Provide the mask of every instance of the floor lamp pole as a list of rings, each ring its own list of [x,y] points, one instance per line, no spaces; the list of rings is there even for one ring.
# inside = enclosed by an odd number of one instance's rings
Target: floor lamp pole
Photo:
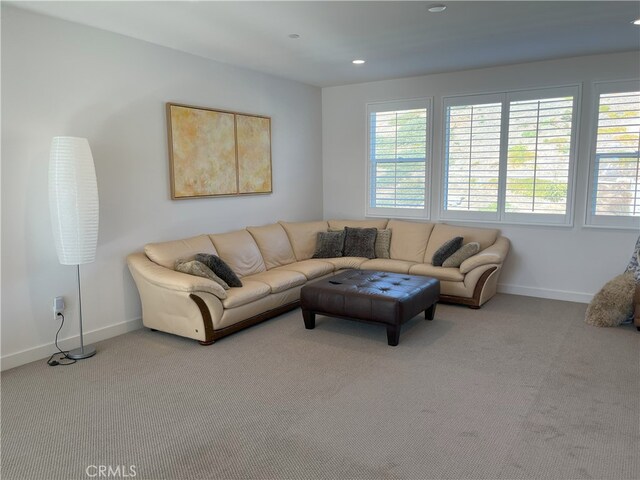
[[[79,349],[75,349],[68,352],[67,357],[74,359],[82,359],[90,357],[95,355],[96,351],[95,347],[91,345],[86,347],[84,346],[83,337],[82,309],[81,291],[80,274],[80,266],[78,263],[77,268],[78,292],[79,315],[80,337],[80,343],[81,345]]]

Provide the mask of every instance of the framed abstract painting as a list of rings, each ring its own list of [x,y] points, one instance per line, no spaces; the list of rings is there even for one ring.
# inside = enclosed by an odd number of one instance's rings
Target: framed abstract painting
[[[269,117],[206,108],[167,103],[167,117],[169,148],[171,192],[172,199],[182,199],[218,196],[264,194],[272,193],[271,136],[271,121]]]

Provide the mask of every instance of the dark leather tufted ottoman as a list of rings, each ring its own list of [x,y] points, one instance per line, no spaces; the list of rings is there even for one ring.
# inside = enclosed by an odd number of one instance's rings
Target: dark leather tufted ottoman
[[[438,279],[422,276],[363,270],[347,270],[332,277],[325,278],[304,286],[301,291],[301,306],[306,329],[315,328],[315,313],[385,325],[387,329],[388,344],[392,346],[398,345],[401,325],[425,310],[425,319],[433,320],[440,291],[440,283]]]

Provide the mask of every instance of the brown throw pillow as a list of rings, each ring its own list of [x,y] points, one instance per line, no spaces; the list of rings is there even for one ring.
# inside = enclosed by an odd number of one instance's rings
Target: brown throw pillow
[[[463,237],[454,237],[454,238],[446,242],[440,247],[436,251],[433,256],[432,261],[432,266],[442,266],[444,261],[459,249],[462,245],[463,241]]]
[[[466,244],[461,247],[454,253],[443,262],[442,267],[460,267],[461,263],[470,257],[474,255],[479,252],[480,248],[480,244],[477,242],[471,242]]]
[[[342,257],[342,252],[344,244],[345,232],[342,230],[337,232],[330,231],[328,232],[317,232],[316,250],[311,258],[329,258]]]
[[[377,235],[377,228],[355,228],[345,227],[345,238],[344,243],[343,256],[364,257],[371,259],[375,258],[375,242]]]
[[[386,259],[390,258],[390,243],[392,230],[388,229],[378,230],[374,248],[375,252],[375,258],[381,258]]]
[[[203,253],[200,253],[195,256],[196,260],[203,263],[208,267],[231,287],[242,287],[242,283],[233,270],[219,257],[215,255]]]

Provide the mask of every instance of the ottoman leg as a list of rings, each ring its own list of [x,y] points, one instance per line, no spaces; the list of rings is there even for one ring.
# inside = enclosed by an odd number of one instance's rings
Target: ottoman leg
[[[400,325],[388,325],[387,327],[387,331],[388,345],[391,346],[397,346],[399,342],[400,333],[401,327],[400,329]]]
[[[437,303],[432,304],[429,308],[425,310],[425,319],[429,320],[433,320],[434,319],[436,307]]]
[[[307,329],[314,329],[315,325],[315,313],[312,311],[306,310],[302,310],[303,317],[306,330]]]

